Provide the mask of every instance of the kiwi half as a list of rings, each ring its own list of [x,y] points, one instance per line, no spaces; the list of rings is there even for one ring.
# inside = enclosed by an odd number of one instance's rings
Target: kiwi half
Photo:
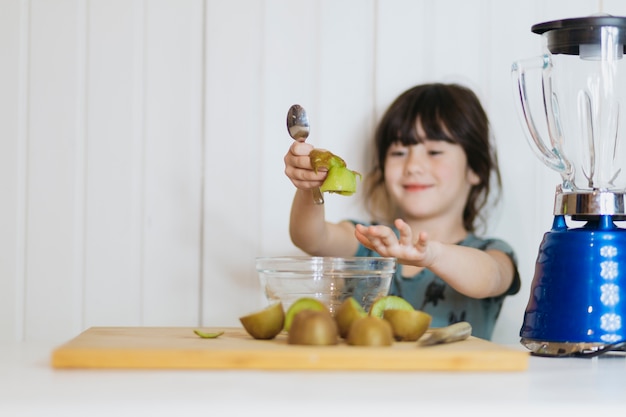
[[[298,299],[288,308],[286,314],[285,312],[284,330],[288,332],[290,331],[291,325],[295,315],[301,311],[306,310],[324,311],[328,312],[327,306],[319,300],[311,297],[304,297]]]
[[[383,313],[383,319],[387,321],[391,324],[392,329],[395,340],[400,341],[417,341],[428,329],[432,320],[432,316],[422,311],[418,310],[386,309]]]
[[[318,346],[331,345],[336,345],[338,342],[338,328],[333,318],[328,311],[306,310],[302,310],[294,316],[288,336],[288,344],[303,345],[314,345]]]
[[[346,340],[349,345],[356,346],[391,346],[394,341],[393,333],[390,323],[383,319],[378,317],[368,315],[354,321],[351,327]]]
[[[354,297],[347,298],[340,304],[335,313],[335,320],[338,326],[340,337],[346,338],[353,322],[357,319],[366,316],[367,313]]]
[[[414,310],[414,307],[407,301],[401,297],[392,295],[389,295],[377,298],[371,306],[369,311],[369,315],[381,318],[383,317],[383,312],[388,309]]]
[[[282,303],[281,302],[277,302],[259,311],[239,318],[240,321],[244,328],[253,338],[266,340],[275,338],[283,329],[284,325],[285,315]]]

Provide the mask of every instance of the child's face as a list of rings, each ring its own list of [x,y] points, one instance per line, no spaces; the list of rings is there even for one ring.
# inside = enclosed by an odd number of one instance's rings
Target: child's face
[[[391,145],[387,153],[385,163],[385,184],[390,194],[406,219],[415,219],[430,218],[438,216],[449,216],[456,221],[462,219],[463,212],[471,187],[479,183],[480,179],[468,166],[466,154],[461,146],[441,140],[430,140],[424,136],[423,130],[418,123],[417,134],[424,140],[417,144],[405,146],[398,142]]]

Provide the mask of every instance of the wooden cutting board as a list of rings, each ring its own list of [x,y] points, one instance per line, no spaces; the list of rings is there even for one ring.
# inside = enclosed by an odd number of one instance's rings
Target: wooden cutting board
[[[271,341],[253,339],[241,328],[202,328],[208,332],[223,330],[224,334],[215,339],[202,339],[193,332],[194,328],[178,327],[92,327],[53,351],[51,361],[53,368],[126,369],[238,369],[289,370],[344,370],[439,371],[519,371],[527,369],[529,352],[505,347],[474,337],[455,343],[431,346],[419,346],[418,342],[396,342],[392,347],[360,347],[350,346],[341,341],[340,345],[319,347],[288,345],[284,334]]]

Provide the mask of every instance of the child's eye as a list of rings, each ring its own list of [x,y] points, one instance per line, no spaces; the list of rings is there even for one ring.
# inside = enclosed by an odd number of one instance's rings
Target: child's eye
[[[399,157],[404,156],[406,155],[408,151],[406,147],[402,147],[398,146],[396,147],[391,147],[388,151],[388,155],[392,157]]]
[[[440,142],[430,142],[426,144],[426,149],[429,156],[434,156],[444,154],[446,149],[445,150],[445,145],[444,145]]]

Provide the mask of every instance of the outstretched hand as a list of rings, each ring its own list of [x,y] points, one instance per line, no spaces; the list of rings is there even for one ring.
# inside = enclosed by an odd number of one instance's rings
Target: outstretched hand
[[[427,267],[433,262],[434,255],[426,232],[419,232],[416,240],[414,240],[413,233],[409,225],[401,219],[396,219],[394,224],[400,233],[399,239],[390,227],[378,225],[365,226],[357,223],[356,227],[355,236],[363,245],[384,257],[396,257],[400,263],[411,264],[416,266]]]
[[[293,142],[284,158],[285,168],[285,174],[297,188],[305,190],[321,186],[327,174],[327,170],[323,169],[316,173],[313,169],[310,161],[309,154],[315,147],[307,143],[297,142]]]

